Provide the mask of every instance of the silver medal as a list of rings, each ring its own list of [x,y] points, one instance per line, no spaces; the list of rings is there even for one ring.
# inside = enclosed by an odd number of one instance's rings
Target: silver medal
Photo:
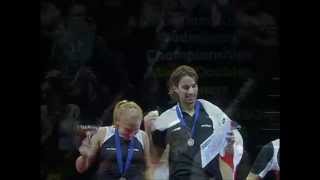
[[[193,138],[189,138],[187,142],[188,146],[193,146],[194,144],[194,139]]]

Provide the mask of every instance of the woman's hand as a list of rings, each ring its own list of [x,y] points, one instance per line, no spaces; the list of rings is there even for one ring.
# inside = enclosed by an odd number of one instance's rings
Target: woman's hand
[[[81,147],[80,145],[79,150],[79,151],[82,156],[88,157],[90,149],[90,142],[87,137],[82,141]]]
[[[154,124],[153,124],[155,120],[159,117],[159,113],[156,109],[155,111],[151,111],[145,116],[144,117],[144,126],[147,133],[152,132],[154,129]]]
[[[85,132],[86,136],[82,141],[81,145],[78,150],[79,150],[80,154],[76,161],[76,167],[78,172],[81,173],[87,170],[92,164],[96,159],[98,151],[100,147],[100,139],[105,136],[105,131],[102,130],[104,129],[99,128],[96,132],[95,130],[87,131]]]
[[[88,131],[86,132],[86,136],[82,141],[82,143],[80,147],[79,146],[79,151],[82,156],[89,157],[91,155],[92,155],[91,149],[92,143],[91,138],[92,140],[92,136],[95,134],[92,132]]]

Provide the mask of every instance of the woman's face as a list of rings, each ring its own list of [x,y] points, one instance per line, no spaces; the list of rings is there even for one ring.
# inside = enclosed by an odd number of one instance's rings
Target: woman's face
[[[196,102],[198,93],[198,86],[194,79],[192,77],[188,76],[185,76],[180,79],[180,80],[177,87],[174,87],[174,90],[177,95],[178,95],[180,103],[188,105],[193,104]]]
[[[120,135],[125,139],[128,140],[136,134],[140,128],[140,127],[142,120],[142,115],[137,109],[133,108],[125,110],[120,114],[119,113],[119,118],[117,124],[119,131]]]

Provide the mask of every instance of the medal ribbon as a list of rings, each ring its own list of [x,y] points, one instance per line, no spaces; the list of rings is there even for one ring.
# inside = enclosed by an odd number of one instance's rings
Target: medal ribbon
[[[200,102],[198,101],[196,101],[195,106],[195,113],[193,121],[193,123],[191,131],[191,137],[193,138],[194,136],[196,123],[197,123],[200,111]],[[178,117],[180,121],[182,126],[188,129],[190,129],[186,124],[185,120],[182,113],[181,108],[179,104],[179,102],[176,107],[176,112]]]
[[[133,156],[133,139],[134,137],[131,138],[130,141],[128,149],[128,153],[125,165],[125,168],[123,165],[122,151],[120,142],[120,138],[118,130],[118,128],[116,128],[115,131],[115,137],[116,153],[118,169],[122,177],[123,177],[125,173],[126,173],[128,168],[130,167],[132,158]]]

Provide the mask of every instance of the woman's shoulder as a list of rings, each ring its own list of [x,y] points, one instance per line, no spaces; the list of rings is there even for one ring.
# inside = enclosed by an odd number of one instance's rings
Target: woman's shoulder
[[[148,136],[145,131],[144,131],[140,129],[139,130],[136,134],[135,136],[140,143],[143,147],[143,149],[145,145],[148,140]]]

